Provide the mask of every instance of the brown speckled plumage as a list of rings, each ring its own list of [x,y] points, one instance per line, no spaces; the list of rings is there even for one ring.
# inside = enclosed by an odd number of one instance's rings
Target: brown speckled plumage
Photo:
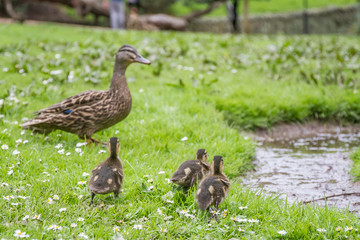
[[[172,176],[171,181],[181,186],[187,187],[191,187],[199,181],[200,182],[203,177],[207,176],[210,172],[210,166],[207,162],[207,160],[208,154],[207,154],[205,149],[199,149],[197,152],[196,156],[196,160],[189,160],[182,163]]]
[[[225,199],[230,188],[230,183],[228,178],[222,173],[223,167],[223,160],[221,156],[215,156],[212,165],[212,175],[209,176],[201,181],[197,190],[196,199],[198,207],[202,210],[207,210],[210,206],[214,205],[215,209],[217,210],[220,203]],[[214,216],[218,222],[216,213],[211,215],[209,222]]]
[[[91,201],[90,206],[93,202],[94,194],[105,194],[113,192],[116,198],[119,193],[122,186],[124,177],[123,172],[123,168],[122,163],[118,155],[120,147],[119,141],[115,136],[110,139],[109,145],[110,157],[93,169],[92,172],[89,183],[89,189],[91,193]]]
[[[121,121],[128,116],[131,110],[132,102],[131,94],[126,81],[125,74],[126,69],[131,63],[136,62],[150,65],[150,61],[144,58],[130,45],[123,45],[116,54],[113,76],[109,90],[103,91],[97,91],[91,90],[75,95],[49,107],[36,112],[37,116],[33,119],[22,124],[23,129],[29,129],[35,132],[44,133],[48,133],[54,130],[58,129],[76,134],[82,139],[86,139],[92,142],[98,143],[98,141],[92,138],[93,134],[99,131],[107,128]]]

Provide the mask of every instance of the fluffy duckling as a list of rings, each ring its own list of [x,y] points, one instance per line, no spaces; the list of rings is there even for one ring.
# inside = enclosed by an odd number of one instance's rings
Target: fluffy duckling
[[[228,178],[223,173],[223,169],[224,165],[222,156],[215,156],[213,160],[212,167],[212,175],[207,177],[201,182],[197,191],[196,198],[198,207],[202,210],[210,209],[208,208],[212,205],[214,205],[216,210],[218,210],[218,206],[226,197],[230,187],[230,183]],[[214,216],[218,223],[217,215],[213,213],[209,220],[210,221]]]
[[[185,187],[190,187],[190,188],[204,177],[208,175],[210,172],[210,165],[207,163],[208,155],[205,149],[199,149],[197,152],[196,156],[196,160],[189,160],[182,163],[173,175],[171,179],[172,182]]]
[[[118,138],[114,137],[111,137],[109,142],[108,147],[110,153],[110,157],[105,160],[92,170],[92,174],[89,183],[89,189],[91,193],[91,201],[89,207],[93,202],[95,194],[105,194],[113,192],[116,199],[119,193],[123,183],[123,179],[124,179],[122,162],[118,156],[120,148],[120,144]]]

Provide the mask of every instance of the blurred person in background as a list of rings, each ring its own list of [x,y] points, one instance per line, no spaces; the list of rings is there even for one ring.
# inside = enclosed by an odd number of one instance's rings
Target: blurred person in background
[[[124,29],[125,27],[125,5],[123,0],[111,0],[110,5],[110,9],[109,7],[110,13],[110,23],[112,28],[115,29]]]

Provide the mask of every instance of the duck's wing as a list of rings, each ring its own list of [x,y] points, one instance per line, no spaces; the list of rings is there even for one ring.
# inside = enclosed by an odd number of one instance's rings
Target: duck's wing
[[[99,91],[89,90],[76,95],[70,97],[66,99],[59,103],[53,105],[47,108],[40,110],[36,112],[37,115],[50,113],[63,113],[68,114],[72,112],[75,109],[82,106],[91,105],[96,102],[100,101],[106,97],[107,91]]]

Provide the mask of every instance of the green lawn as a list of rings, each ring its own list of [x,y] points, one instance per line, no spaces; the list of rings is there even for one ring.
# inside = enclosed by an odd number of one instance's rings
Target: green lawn
[[[237,128],[250,129],[269,126],[283,121],[305,121],[310,118],[331,119],[334,110],[339,121],[358,122],[358,78],[350,82],[357,70],[350,67],[358,64],[359,39],[348,37],[250,37],[222,35],[162,32],[157,33],[92,29],[43,24],[37,26],[15,25],[0,25],[0,85],[1,143],[0,176],[2,180],[0,207],[0,236],[11,240],[17,229],[27,233],[31,239],[82,239],[83,233],[91,239],[108,239],[120,234],[126,239],[231,239],[332,239],[359,238],[359,219],[351,213],[313,206],[288,205],[274,196],[254,192],[241,186],[238,176],[252,168],[251,162],[254,157],[254,143],[237,132]],[[88,181],[90,171],[107,156],[100,146],[80,147],[81,153],[75,149],[80,140],[74,135],[58,131],[46,136],[23,132],[19,125],[23,118],[30,118],[33,112],[84,90],[108,88],[115,51],[124,43],[134,45],[142,55],[153,61],[151,66],[133,65],[128,69],[127,76],[133,99],[133,111],[122,123],[96,134],[95,138],[105,141],[112,136],[119,137],[121,144],[120,157],[123,161],[125,177],[123,191],[115,201],[112,195],[95,197],[95,206],[89,207],[90,195],[86,186],[80,181]],[[184,160],[194,158],[197,148],[206,148],[211,158],[218,154],[224,156],[225,172],[230,178],[232,185],[226,201],[219,206],[223,214],[219,224],[207,223],[208,216],[197,209],[193,194],[187,198],[178,188],[167,183],[177,166]],[[339,82],[327,77],[327,70],[344,73]],[[291,51],[299,52],[298,58],[291,59]],[[53,70],[63,70],[59,75],[51,75]],[[189,211],[189,215],[180,214],[181,209]],[[281,236],[279,232],[284,229],[288,234]],[[39,220],[32,218],[37,214],[42,214]],[[56,199],[49,205],[48,198]],[[345,55],[344,64],[338,64]],[[249,221],[234,221],[234,219],[246,219]],[[143,229],[135,229],[136,225],[141,225]],[[48,228],[57,225],[58,230]],[[246,116],[241,116],[239,108]],[[65,154],[58,153],[63,148]],[[350,116],[348,109],[354,111]]]
[[[255,1],[249,0],[249,8],[250,14],[276,13],[281,12],[298,11],[303,9],[303,0],[253,0]],[[205,4],[192,3],[187,5],[180,1],[176,1],[178,2],[171,6],[171,13],[179,16],[187,14],[194,10],[207,8]],[[341,6],[358,3],[358,0],[329,0],[331,1],[323,0],[308,0],[308,8],[318,8],[334,6]],[[210,17],[214,17],[227,16],[226,6],[224,5],[205,16]],[[242,13],[242,6],[243,2],[239,1],[240,5],[239,8],[239,12]]]

